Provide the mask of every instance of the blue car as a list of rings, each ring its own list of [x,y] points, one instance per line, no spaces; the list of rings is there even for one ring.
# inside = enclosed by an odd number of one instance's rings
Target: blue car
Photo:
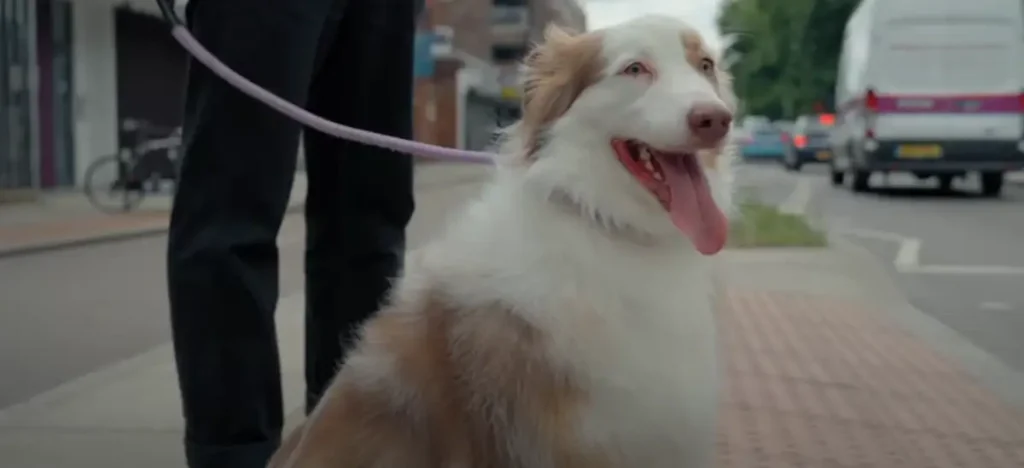
[[[740,132],[739,139],[743,159],[748,160],[780,160],[785,153],[787,144],[787,135],[783,130],[773,125],[759,125],[754,127]]]
[[[799,117],[793,127],[792,137],[788,139],[783,160],[783,164],[786,169],[793,171],[799,171],[803,165],[810,163],[830,163],[832,156],[830,132],[834,121],[834,114],[819,114]]]

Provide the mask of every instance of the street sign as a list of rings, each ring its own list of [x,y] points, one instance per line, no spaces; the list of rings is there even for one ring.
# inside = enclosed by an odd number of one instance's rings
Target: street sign
[[[432,50],[435,37],[432,32],[418,31],[415,36],[414,51],[414,65],[413,67],[414,77],[418,78],[431,77],[434,73],[434,55]]]
[[[506,65],[499,68],[498,81],[501,91],[501,95],[503,99],[515,100],[521,98],[521,87],[519,81],[520,78],[518,65]]]

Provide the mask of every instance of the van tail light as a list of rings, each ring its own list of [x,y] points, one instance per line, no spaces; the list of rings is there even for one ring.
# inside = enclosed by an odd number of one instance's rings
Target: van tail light
[[[877,112],[879,108],[879,100],[877,95],[874,90],[870,89],[866,92],[864,103],[867,110],[871,112]]]
[[[795,135],[793,138],[794,145],[799,148],[803,148],[807,145],[807,140],[805,135]]]
[[[879,100],[878,96],[874,90],[869,88],[865,95],[864,103],[867,115],[865,115],[865,118],[867,125],[865,132],[865,139],[875,139],[875,133],[873,127],[875,115],[879,109]]]
[[[1024,92],[1022,92],[1022,93],[1018,95],[1018,103],[1019,109],[1020,111],[1024,111]]]

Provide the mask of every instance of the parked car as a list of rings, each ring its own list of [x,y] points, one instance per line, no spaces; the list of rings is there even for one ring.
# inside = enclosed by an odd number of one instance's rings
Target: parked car
[[[954,179],[977,171],[984,196],[999,196],[1006,172],[1024,169],[1024,74],[1020,64],[1024,53],[1024,15],[1020,0],[863,0],[847,22],[839,62],[835,99],[839,111],[833,146],[832,182],[840,186],[849,175],[853,191],[866,191],[872,172],[910,172],[922,179],[937,177],[942,188],[949,189]]]
[[[741,153],[744,160],[777,160],[783,156],[786,135],[781,129],[769,122],[761,121],[743,127],[738,136],[741,147]]]
[[[835,119],[833,114],[801,115],[794,123],[787,139],[783,159],[783,164],[788,170],[799,171],[805,163],[827,163],[831,161],[832,155],[830,137],[830,132]]]

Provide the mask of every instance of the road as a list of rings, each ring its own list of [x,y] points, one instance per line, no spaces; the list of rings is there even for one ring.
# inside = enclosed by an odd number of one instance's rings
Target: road
[[[5,374],[0,380],[0,409],[108,364],[139,354],[169,340],[169,324],[164,259],[166,235],[149,237],[0,259],[0,292],[4,305],[0,320],[0,370]],[[302,288],[302,217],[290,216],[283,228],[280,239],[282,271],[281,280],[282,296]]]
[[[823,167],[807,167],[799,174],[789,174],[777,166],[747,165],[740,168],[739,181],[769,203],[799,205],[805,201],[830,230],[865,247],[890,267],[894,280],[915,307],[932,316],[1018,371],[1024,372],[1024,291],[1024,185],[1007,184],[1004,196],[999,199],[987,199],[976,195],[977,188],[973,181],[964,181],[953,193],[943,194],[927,182],[920,182],[908,176],[893,175],[886,185],[881,178],[875,178],[876,190],[865,194],[854,194],[846,187],[831,187]]]
[[[49,251],[0,259],[0,373],[0,409],[26,400],[35,395],[168,342],[170,338],[164,259],[166,236],[158,235],[144,238]],[[432,185],[418,188],[416,214],[409,228],[409,244],[414,246],[431,236],[450,212],[480,189],[473,177],[443,179]],[[287,217],[278,239],[281,265],[281,298],[301,291],[304,229],[301,215]]]

